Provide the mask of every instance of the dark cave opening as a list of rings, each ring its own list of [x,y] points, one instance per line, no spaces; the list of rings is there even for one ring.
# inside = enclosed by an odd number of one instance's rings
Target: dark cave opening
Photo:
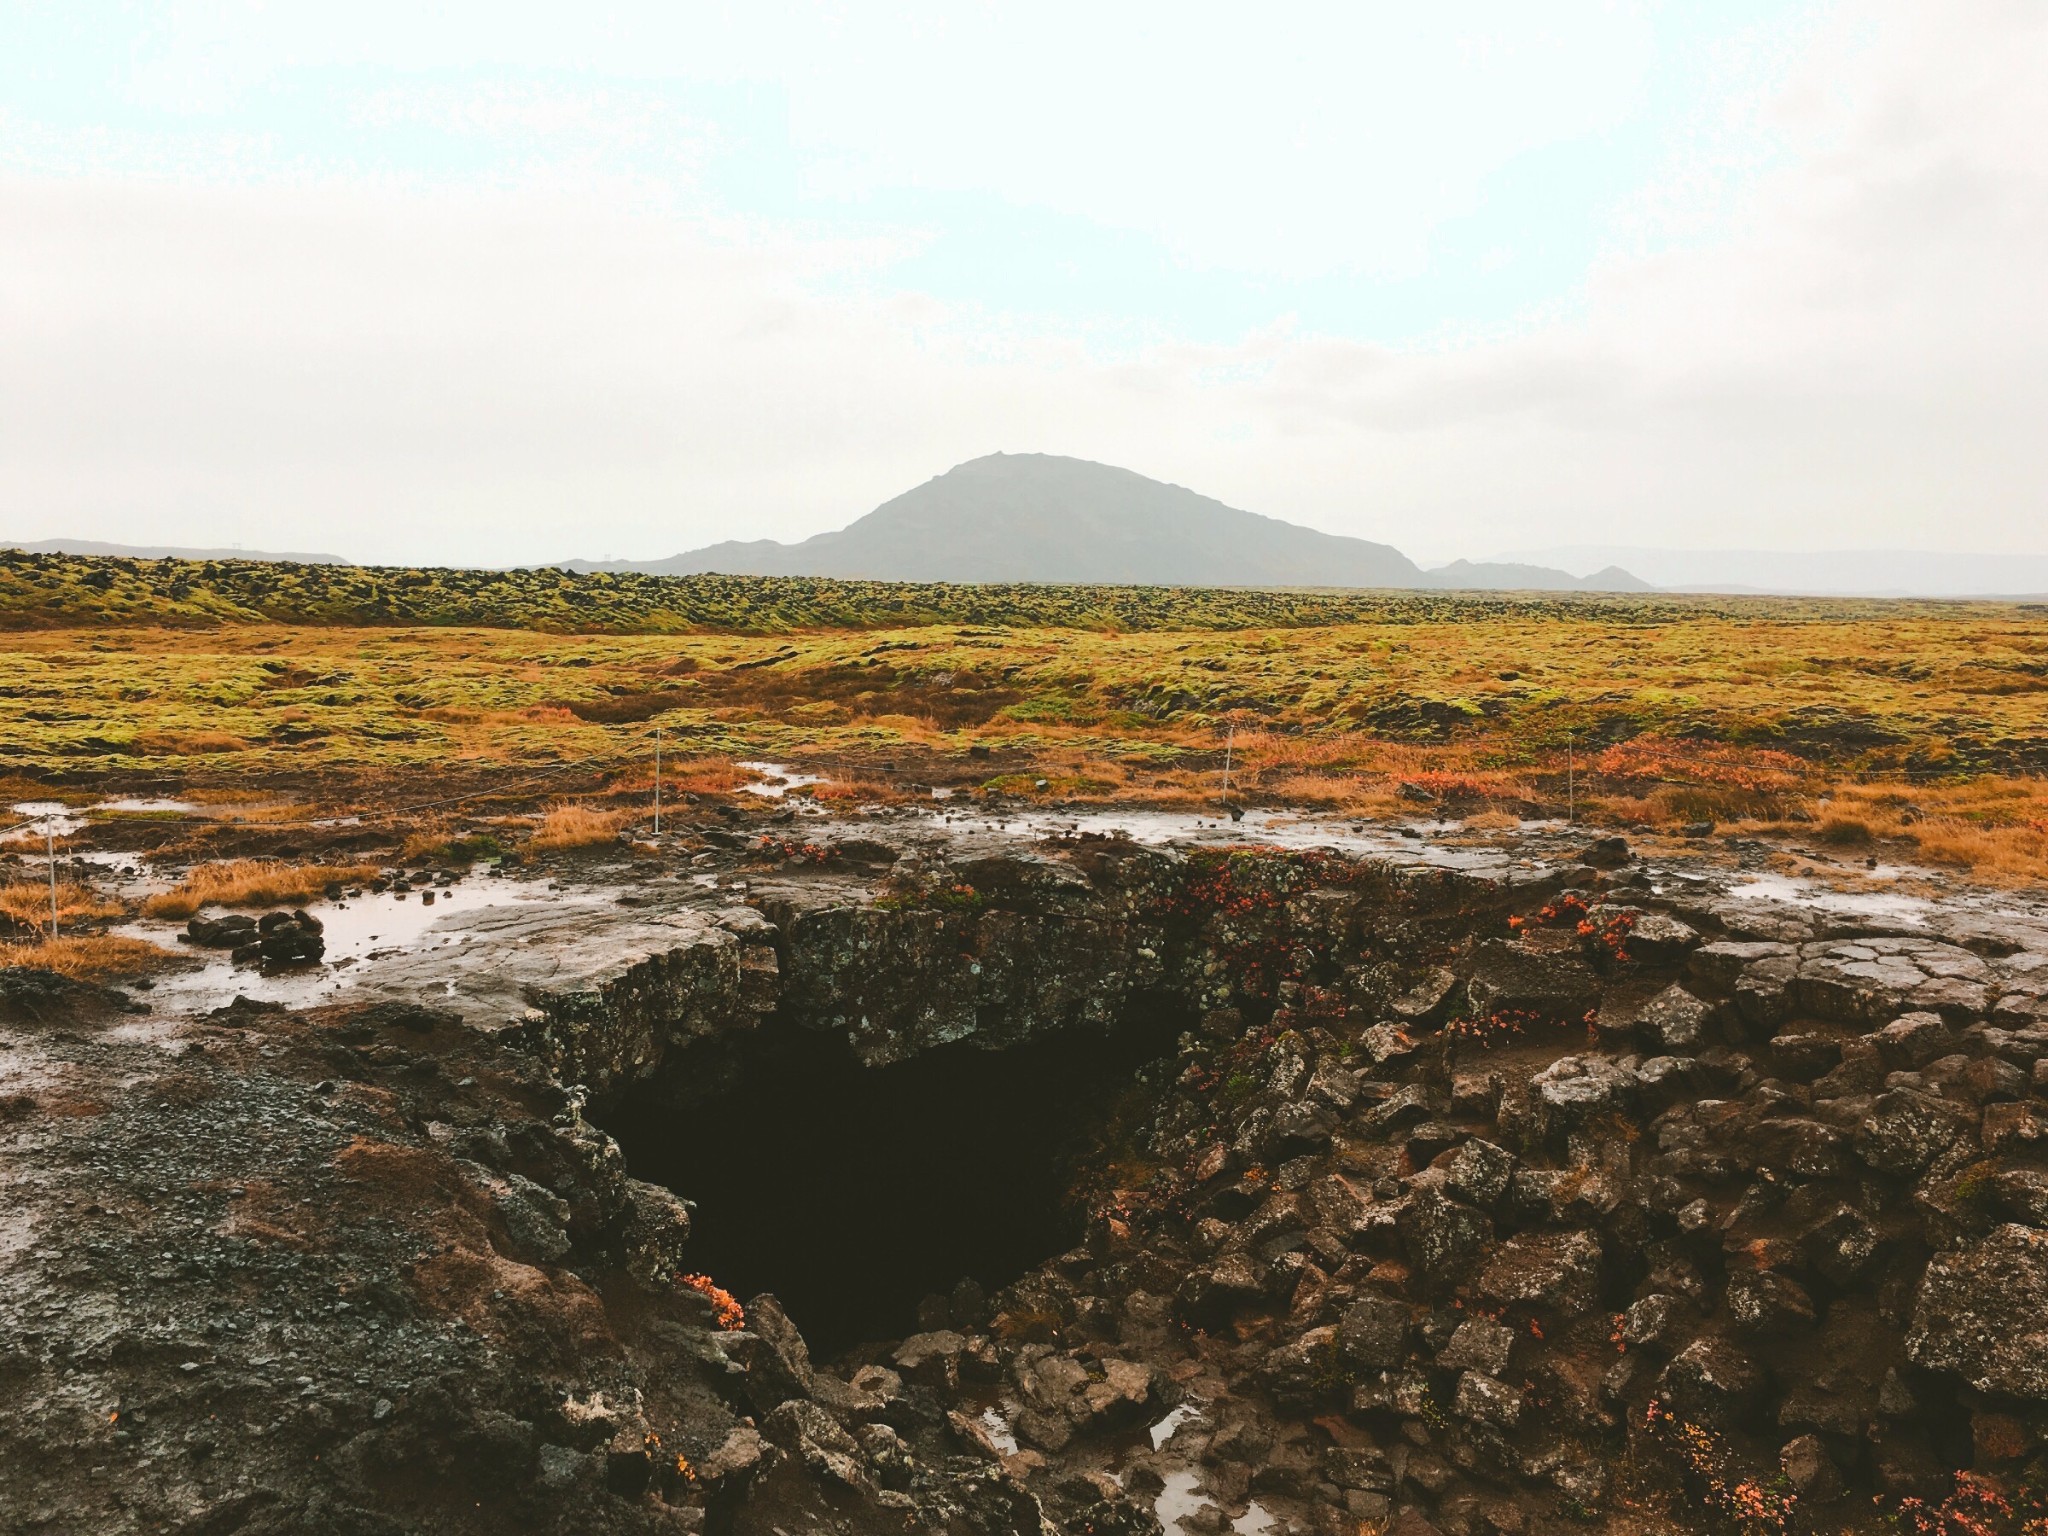
[[[991,1294],[1079,1240],[1082,1219],[1070,1200],[1078,1157],[1098,1143],[1118,1096],[1131,1090],[1136,1069],[1166,1054],[1186,1020],[1163,1006],[1136,1009],[1113,1030],[1073,1028],[999,1051],[956,1042],[884,1068],[863,1067],[830,1036],[772,1019],[746,1041],[721,1093],[683,1105],[670,1092],[646,1091],[603,1117],[635,1176],[666,1184],[697,1205],[689,1245],[692,1266],[740,1297],[774,1292],[821,1359],[862,1343],[917,1332],[919,1300],[970,1276]]]

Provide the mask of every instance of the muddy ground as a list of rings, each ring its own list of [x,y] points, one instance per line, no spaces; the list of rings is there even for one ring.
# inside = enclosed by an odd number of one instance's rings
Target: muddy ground
[[[219,950],[134,985],[0,972],[0,1531],[78,1531],[1305,1532],[1859,1528],[1929,1505],[2016,1529],[2047,1460],[2048,920],[2028,897],[1831,890],[1764,870],[1770,850],[1674,843],[1646,851],[1556,826],[1461,838],[1447,825],[1332,827],[1280,817],[909,812],[836,819],[761,796],[684,808],[665,833],[490,869],[429,865],[310,908],[329,942],[317,965],[236,964]],[[258,830],[128,821],[83,837],[99,853],[392,855],[388,827]]]

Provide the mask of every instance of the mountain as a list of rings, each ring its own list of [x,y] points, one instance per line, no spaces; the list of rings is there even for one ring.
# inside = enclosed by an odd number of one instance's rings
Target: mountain
[[[1869,549],[1831,551],[1691,550],[1652,547],[1564,546],[1519,552],[1501,558],[1583,569],[1596,564],[1622,563],[1663,590],[1729,593],[1889,597],[2013,596],[2048,593],[2048,556]]]
[[[1192,491],[1110,466],[1052,455],[1000,453],[966,462],[891,500],[842,529],[787,546],[768,540],[723,543],[638,568],[668,573],[714,570],[735,574],[800,575],[947,582],[1045,582],[1184,585],[1332,585],[1377,587],[1418,585],[1423,573],[1392,547],[1328,534],[1233,508]]]
[[[911,581],[1354,587],[1542,587],[1556,589],[1643,590],[1626,572],[1601,573],[1611,584],[1530,566],[1455,566],[1427,573],[1391,546],[1327,533],[1235,508],[1190,490],[1108,465],[1054,455],[998,453],[964,463],[893,499],[842,529],[787,545],[770,540],[727,541],[653,563],[562,561],[566,569],[845,577]]]
[[[1424,585],[1449,589],[1482,590],[1520,589],[1619,592],[1651,592],[1658,589],[1618,566],[1610,565],[1580,579],[1563,570],[1534,564],[1496,561],[1473,562],[1461,560],[1426,571]]]
[[[325,565],[348,565],[353,563],[335,555],[302,553],[278,553],[234,548],[230,549],[136,546],[81,539],[61,538],[31,543],[0,541],[0,547],[13,548],[24,552],[117,557],[137,559],[182,559],[186,560],[276,562]]]

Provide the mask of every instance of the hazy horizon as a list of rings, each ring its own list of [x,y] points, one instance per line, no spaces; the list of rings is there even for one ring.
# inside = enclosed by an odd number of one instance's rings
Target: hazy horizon
[[[329,551],[359,562],[517,564],[571,557],[657,559],[727,538],[800,539],[844,524],[951,465],[1000,448],[1092,458],[1310,528],[1393,544],[1424,565],[1563,546],[2046,554],[2048,315],[2038,283],[2048,240],[2048,11],[2013,0],[1944,5],[1757,0],[1700,8],[1582,2],[1544,8],[1309,7],[1255,27],[1224,8],[1037,9],[1027,17],[763,5],[732,14],[629,5],[599,23],[461,4],[425,17],[406,7],[16,8],[0,26],[0,536]]]

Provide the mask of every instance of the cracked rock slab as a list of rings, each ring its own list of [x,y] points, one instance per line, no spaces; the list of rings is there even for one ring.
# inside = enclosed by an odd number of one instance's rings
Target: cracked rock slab
[[[1972,1388],[2038,1402],[2048,1401],[2048,1235],[2017,1224],[2005,1224],[1980,1241],[1934,1257],[1923,1277],[1906,1343],[1909,1358],[1924,1368],[1957,1372]]]

